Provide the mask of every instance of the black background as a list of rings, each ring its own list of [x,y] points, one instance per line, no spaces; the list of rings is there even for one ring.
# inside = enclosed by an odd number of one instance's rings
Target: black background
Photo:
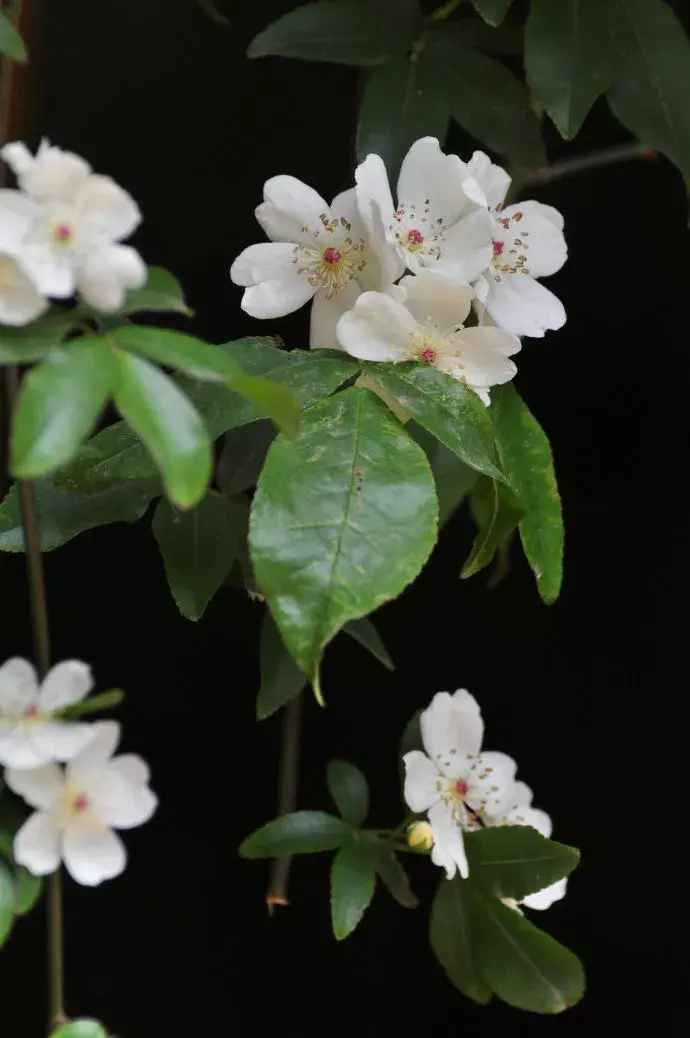
[[[75,1015],[98,1015],[121,1038],[224,1035],[236,1027],[368,1035],[472,1027],[475,1034],[580,1035],[585,1027],[655,1023],[660,1033],[681,1034],[687,979],[676,923],[688,899],[681,849],[687,808],[683,778],[687,571],[686,426],[689,270],[686,197],[680,175],[664,160],[610,167],[565,179],[535,194],[565,213],[570,262],[547,284],[564,300],[569,320],[563,331],[524,342],[517,385],[550,435],[558,465],[567,529],[566,578],[560,602],[545,608],[517,549],[508,581],[490,593],[481,574],[468,583],[456,579],[472,535],[466,517],[456,516],[417,584],[376,618],[398,666],[391,676],[348,639],[338,639],[325,664],[326,711],[307,699],[300,806],[328,809],[323,768],[336,755],[360,764],[373,784],[373,825],[393,824],[400,816],[396,747],[405,720],[438,690],[467,686],[484,708],[489,745],[514,755],[539,804],[554,816],[556,837],[582,848],[583,862],[564,901],[536,920],[585,959],[589,991],[582,1004],[558,1019],[533,1017],[500,1006],[474,1007],[450,987],[428,948],[426,910],[405,911],[380,890],[358,933],[339,946],[329,934],[327,855],[301,859],[294,868],[290,907],[269,922],[264,907],[267,864],[239,861],[235,847],[248,832],[274,815],[279,721],[253,722],[261,607],[236,590],[221,591],[197,626],[177,615],[147,521],[90,531],[46,558],[54,658],[81,657],[93,664],[99,687],[125,686],[124,746],[149,758],[162,807],[149,825],[125,836],[132,864],[123,877],[94,891],[66,882],[68,1009]],[[146,217],[134,241],[148,260],[177,273],[198,316],[192,329],[216,342],[250,333],[280,333],[289,345],[305,346],[307,311],[265,327],[243,315],[227,267],[243,247],[263,237],[252,216],[265,179],[282,171],[302,178],[329,198],[351,183],[357,73],[336,66],[244,58],[247,42],[292,2],[226,3],[229,26],[218,25],[192,0],[61,0],[45,14],[40,128],[53,142],[82,154],[132,192]],[[20,925],[0,958],[0,1033],[25,1038],[43,1034],[43,912],[39,910]],[[0,657],[32,654],[22,557],[0,557]],[[574,146],[549,137],[550,157],[561,158],[627,139],[601,102]],[[414,861],[413,884],[427,902],[439,875],[423,861]],[[475,144],[459,134],[452,142],[466,158]]]

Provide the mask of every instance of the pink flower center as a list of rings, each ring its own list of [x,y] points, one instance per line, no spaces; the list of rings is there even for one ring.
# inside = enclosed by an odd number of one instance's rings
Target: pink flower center
[[[83,794],[79,794],[74,797],[72,804],[72,807],[75,813],[83,813],[89,806],[89,800],[87,796]]]
[[[459,796],[464,798],[468,791],[469,787],[467,782],[463,779],[457,779],[455,786],[455,791]]]
[[[35,705],[33,705],[27,709],[24,716],[31,718],[38,716],[38,707]]]
[[[71,239],[73,235],[73,228],[67,223],[60,223],[55,227],[54,234],[56,240],[61,243],[68,243]]]
[[[493,251],[493,255],[498,256],[502,255],[505,245],[504,241],[496,240],[492,240]]]
[[[424,236],[420,230],[414,228],[409,231],[407,236],[409,244],[417,246],[420,245],[424,242]]]
[[[428,347],[421,353],[421,359],[425,362],[429,364],[435,363],[436,356],[436,352],[432,348]]]
[[[338,264],[342,258],[342,256],[339,250],[333,247],[328,247],[323,254],[323,259],[326,264]]]

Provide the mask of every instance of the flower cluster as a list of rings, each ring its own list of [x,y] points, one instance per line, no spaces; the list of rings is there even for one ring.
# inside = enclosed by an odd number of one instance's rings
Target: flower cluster
[[[413,144],[402,164],[394,202],[383,160],[371,153],[355,170],[355,186],[337,196],[330,206],[314,190],[292,176],[279,175],[266,182],[256,218],[271,241],[246,248],[231,266],[231,279],[245,289],[241,307],[256,318],[280,318],[312,300],[311,348],[339,348],[363,360],[397,362],[411,360],[432,365],[472,387],[487,404],[489,387],[511,380],[517,370],[511,358],[521,347],[519,336],[542,337],[547,329],[559,329],[565,322],[564,306],[538,279],[556,272],[567,259],[562,217],[555,209],[535,201],[504,205],[511,178],[480,151],[466,164],[455,155],[444,155],[436,138],[426,137]],[[474,328],[465,326],[472,308],[478,323]]]
[[[65,661],[53,667],[40,685],[34,667],[22,658],[11,658],[0,669],[0,764],[5,765],[4,782],[35,810],[14,836],[14,859],[36,876],[54,872],[63,860],[71,876],[81,884],[94,886],[121,873],[126,865],[126,850],[114,830],[140,826],[153,815],[158,801],[149,787],[149,769],[141,758],[131,754],[113,756],[121,735],[119,723],[107,720],[91,724],[63,719],[63,712],[81,702],[94,687],[89,667],[78,661]]]
[[[102,312],[113,312],[121,307],[127,290],[142,286],[146,279],[146,268],[139,254],[132,248],[120,243],[132,234],[140,222],[141,215],[133,199],[109,177],[94,174],[90,165],[80,157],[43,141],[34,157],[23,143],[13,142],[0,149],[0,155],[16,174],[19,190],[0,190],[0,324],[22,326],[41,315],[48,307],[50,298],[65,299],[78,292],[87,304]]]
[[[484,727],[478,703],[465,689],[459,689],[453,695],[443,691],[435,695],[429,707],[420,716],[420,728],[425,752],[415,750],[404,755],[405,775],[404,797],[412,812],[427,812],[429,830],[415,829],[410,841],[413,846],[430,846],[432,861],[445,869],[450,879],[457,871],[466,879],[470,873],[463,837],[464,832],[488,826],[516,825],[531,826],[547,838],[551,835],[551,819],[545,812],[532,806],[532,792],[526,784],[516,780],[516,764],[510,757],[500,752],[482,750]],[[561,880],[551,886],[526,897],[523,903],[531,908],[544,909],[565,895],[566,880]]]

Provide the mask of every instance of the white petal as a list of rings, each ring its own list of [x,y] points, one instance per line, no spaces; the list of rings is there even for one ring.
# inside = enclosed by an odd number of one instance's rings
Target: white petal
[[[531,909],[538,910],[547,910],[551,905],[565,896],[567,887],[567,878],[563,878],[550,886],[540,891],[531,894],[522,899],[522,904]]]
[[[117,758],[107,766],[103,780],[99,785],[98,801],[95,806],[100,819],[110,827],[118,829],[129,829],[143,824],[151,818],[158,804],[157,798],[148,786],[133,782],[118,766]]]
[[[467,878],[469,874],[469,867],[465,850],[462,830],[453,819],[451,808],[441,801],[431,807],[429,811],[429,821],[432,828],[434,839],[434,846],[432,852],[432,861],[445,867],[449,880],[454,874],[455,866],[463,878]]]
[[[377,292],[366,292],[359,297],[354,308],[342,316],[337,325],[336,333],[339,344],[347,352],[360,359],[379,361],[395,361],[405,359],[411,343],[411,337],[417,329],[417,323],[405,306],[383,293]]]
[[[490,816],[499,809],[506,798],[506,790],[510,790],[514,785],[516,762],[505,754],[492,751],[483,751],[473,763],[468,779],[470,788],[465,800],[471,809],[477,811],[486,811]]]
[[[387,285],[397,280],[404,273],[405,263],[402,248],[388,240],[387,228],[393,223],[394,205],[385,167],[380,156],[371,154],[357,168],[355,175],[357,204],[363,221],[370,250],[376,257],[376,264],[369,258],[360,280],[361,287],[365,290],[385,291]]]
[[[326,202],[316,191],[293,176],[279,175],[268,180],[264,186],[264,202],[255,209],[256,218],[269,238],[274,241],[313,244],[314,231],[322,229],[321,216],[329,217],[329,208]]]
[[[21,264],[39,292],[46,296],[57,298],[67,298],[76,292],[75,267],[75,257],[71,250],[51,244],[47,239],[26,245],[21,251]]]
[[[546,838],[551,837],[552,827],[552,821],[549,815],[545,811],[528,806],[514,807],[508,814],[506,819],[508,824],[529,826],[535,828],[540,834]]]
[[[96,309],[106,313],[112,313],[122,307],[127,290],[140,287],[145,283],[147,276],[147,269],[138,253],[129,246],[116,245],[104,245],[88,254],[80,266],[76,278],[76,285],[84,300]]]
[[[500,216],[512,220],[517,213],[523,213],[519,224],[512,221],[510,235],[517,237],[527,243],[526,255],[528,272],[532,278],[539,278],[553,274],[561,268],[567,259],[567,246],[561,229],[563,221],[561,216],[559,228],[556,218],[560,216],[556,210],[535,201],[528,201],[507,207]],[[528,232],[528,243],[527,237],[523,238],[524,232]]]
[[[19,192],[14,190],[2,189],[0,193],[0,250],[16,257],[17,253],[21,248],[28,233],[33,224],[41,215],[40,210],[36,203]]]
[[[469,285],[461,284],[437,271],[421,270],[416,276],[408,275],[401,280],[400,285],[405,291],[405,304],[419,324],[434,323],[446,330],[463,324],[470,310],[472,298],[472,290]]]
[[[457,220],[468,201],[462,185],[467,175],[467,168],[457,155],[445,155],[436,138],[426,137],[418,140],[412,145],[402,163],[397,188],[399,206],[404,205],[406,211],[413,207],[422,213],[426,205],[430,206],[433,219],[442,218],[447,228]]]
[[[79,785],[101,771],[112,756],[120,740],[121,730],[119,723],[115,721],[98,721],[91,725],[93,735],[91,739],[83,750],[67,764],[67,780],[70,784]]]
[[[24,326],[39,317],[48,307],[49,303],[37,290],[31,281],[24,273],[18,263],[0,255],[0,324],[16,327]],[[2,267],[10,263],[14,263],[14,269],[9,275],[10,283],[2,284]]]
[[[51,763],[39,767],[26,769],[8,768],[5,774],[5,779],[9,788],[24,799],[29,805],[35,808],[46,810],[51,808],[62,793],[64,782],[63,771],[55,764]]]
[[[76,818],[65,831],[63,839],[63,856],[66,868],[75,881],[83,885],[95,886],[122,873],[126,864],[126,851],[119,837],[108,828],[95,826],[90,820]]]
[[[563,326],[566,320],[566,315],[563,305],[557,297],[542,285],[527,275],[521,274],[506,275],[500,282],[492,282],[486,304],[488,312],[498,326],[517,335],[523,335],[542,338],[546,330],[556,330]]]
[[[295,244],[286,242],[267,242],[248,246],[234,261],[230,270],[230,277],[233,283],[246,288],[268,280],[290,276],[294,273]]]
[[[500,802],[493,811],[489,824],[494,825],[510,824],[510,813],[521,807],[530,807],[532,800],[532,790],[524,782],[516,781],[504,790]]]
[[[108,243],[120,241],[130,236],[141,221],[141,213],[133,198],[110,177],[98,175],[90,175],[74,196],[73,203],[79,217],[79,223],[84,224],[91,239],[95,238]]]
[[[478,705],[472,696],[465,690],[459,690],[452,696],[446,692],[436,693],[429,707],[421,714],[420,723],[423,742],[426,752],[431,759],[444,774],[453,775],[458,773],[458,764],[467,760],[468,756],[474,757],[479,753],[483,737],[483,723]]]
[[[33,875],[42,876],[56,871],[60,863],[60,841],[58,831],[50,814],[40,811],[34,813],[21,827],[14,838],[13,855],[16,862],[29,870]]]
[[[438,770],[432,761],[422,751],[412,751],[404,755],[403,760],[405,768],[404,798],[411,811],[420,812],[428,810],[439,798],[438,784],[440,776]]]
[[[50,758],[43,754],[32,738],[33,723],[19,723],[12,729],[11,733],[0,739],[0,763],[9,768],[15,768],[19,769],[39,767],[47,763]]]
[[[308,281],[306,277],[297,273],[294,268],[284,277],[274,278],[246,288],[241,303],[242,309],[253,317],[261,319],[278,318],[294,312],[311,300],[316,290]]]
[[[337,339],[336,332],[337,323],[344,313],[352,308],[360,294],[360,290],[355,280],[347,283],[339,293],[335,293],[329,297],[325,291],[317,291],[313,300],[310,322],[310,348],[317,348],[340,349]]]
[[[488,210],[480,209],[457,222],[445,231],[440,257],[436,260],[432,259],[425,261],[425,265],[433,266],[441,272],[461,282],[468,283],[474,281],[488,268],[493,254],[492,237],[494,222]]]
[[[15,176],[19,176],[27,171],[33,166],[35,159],[27,147],[23,142],[9,142],[0,149],[0,157],[8,164]]]
[[[461,335],[460,361],[462,365],[461,377],[471,386],[483,389],[510,381],[517,372],[516,365],[507,358],[521,349],[521,343],[517,336],[490,326],[465,328]]]
[[[355,239],[366,237],[367,232],[357,205],[356,188],[351,188],[338,194],[333,200],[330,207],[330,213],[332,218],[337,220],[344,219],[350,224],[351,230],[347,232]]]
[[[14,716],[23,714],[27,709],[36,704],[38,695],[38,681],[35,669],[29,661],[19,657],[13,657],[6,661],[0,668],[0,714],[4,713]]]
[[[85,160],[73,153],[48,145],[42,145],[32,163],[27,166],[25,156],[19,161],[24,167],[18,175],[18,184],[28,195],[41,199],[71,199],[78,190],[86,181],[91,171],[91,167]]]
[[[54,721],[41,723],[34,722],[31,727],[29,736],[33,746],[37,752],[44,760],[60,762],[65,762],[71,760],[85,748],[94,736],[93,726],[87,723],[67,722]]]
[[[468,164],[468,174],[478,183],[484,194],[485,200],[484,204],[492,208],[502,203],[506,195],[511,182],[511,178],[506,171],[499,166],[491,162],[488,156],[480,151],[476,151]]]
[[[41,711],[50,712],[56,712],[85,698],[93,687],[93,680],[91,671],[88,665],[80,661],[74,660],[66,660],[52,667],[44,679],[38,697],[38,706]]]
[[[150,779],[150,769],[148,765],[140,756],[133,754],[123,754],[116,757],[111,761],[109,767],[115,770],[135,785],[146,785]]]

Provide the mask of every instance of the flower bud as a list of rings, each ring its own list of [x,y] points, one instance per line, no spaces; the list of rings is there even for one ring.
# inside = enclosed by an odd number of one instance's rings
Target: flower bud
[[[419,851],[427,851],[431,849],[434,842],[432,828],[428,822],[419,821],[410,825],[407,831],[407,842],[410,847]]]

